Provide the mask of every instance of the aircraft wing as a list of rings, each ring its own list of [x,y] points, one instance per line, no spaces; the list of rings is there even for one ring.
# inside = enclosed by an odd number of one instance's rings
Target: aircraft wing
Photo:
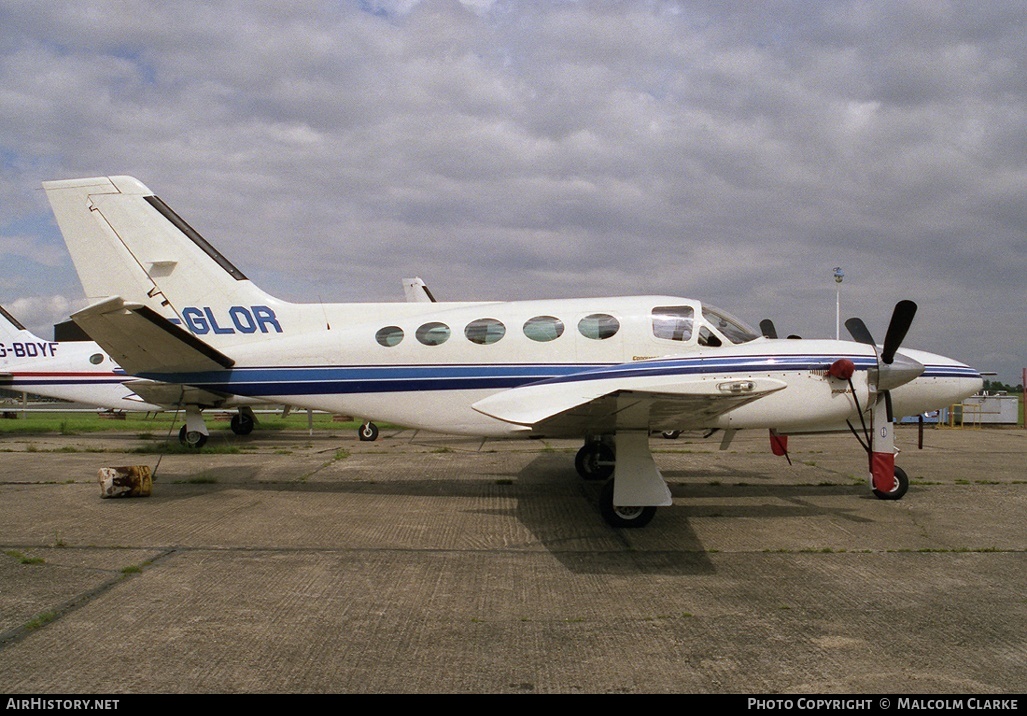
[[[497,393],[476,403],[472,407],[483,414],[546,434],[571,434],[613,432],[620,430],[682,430],[708,425],[712,418],[785,388],[786,382],[770,378],[728,380],[676,375],[591,378],[585,373],[566,378],[543,381]]]
[[[70,317],[123,368],[130,374],[157,372],[164,373],[209,371],[231,368],[235,361],[142,304],[127,303],[118,296],[91,305]]]

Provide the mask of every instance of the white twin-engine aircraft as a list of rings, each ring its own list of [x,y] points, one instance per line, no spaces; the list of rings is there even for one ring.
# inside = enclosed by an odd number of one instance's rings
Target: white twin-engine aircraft
[[[461,303],[432,302],[333,304],[292,304],[264,293],[137,179],[120,176],[43,183],[88,297],[95,303],[71,317],[131,374],[213,396],[229,394],[368,418],[425,430],[489,437],[576,437],[585,441],[574,462],[583,477],[609,479],[601,493],[602,514],[614,527],[644,526],[659,507],[672,504],[671,494],[649,451],[651,431],[724,430],[726,443],[737,429],[770,429],[774,452],[785,453],[787,433],[852,429],[869,453],[871,489],[882,499],[899,499],[908,487],[906,476],[894,463],[892,416],[914,415],[958,402],[983,387],[979,372],[944,356],[899,348],[917,307],[907,300],[898,304],[882,348],[858,318],[846,322],[856,340],[781,340],[760,335],[729,314],[691,299],[657,296]],[[186,413],[189,433],[205,434],[201,413],[195,407]]]

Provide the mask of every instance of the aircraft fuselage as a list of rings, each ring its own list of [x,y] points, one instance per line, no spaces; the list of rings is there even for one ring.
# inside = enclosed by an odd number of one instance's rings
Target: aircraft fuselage
[[[539,430],[484,414],[471,406],[499,392],[547,380],[547,386],[578,383],[584,392],[601,381],[615,389],[641,376],[671,384],[682,380],[723,386],[722,391],[743,390],[748,381],[771,379],[784,384],[769,395],[720,415],[683,418],[672,410],[664,417],[654,410],[647,427],[653,430],[713,428],[773,428],[781,432],[842,429],[873,401],[872,371],[878,364],[873,347],[852,341],[771,339],[739,335],[740,325],[716,326],[698,301],[670,296],[629,297],[448,304],[354,304],[327,306],[283,304],[224,311],[222,316],[198,306],[181,310],[187,327],[212,345],[230,348],[236,365],[227,370],[168,375],[143,374],[157,380],[172,380],[209,389],[425,429],[461,434],[503,436],[539,434]],[[924,365],[923,375],[892,391],[896,415],[908,415],[944,407],[977,391],[983,383],[976,371],[945,357],[919,351],[904,351]],[[851,383],[827,376],[829,365],[843,357],[853,361],[856,370]],[[623,426],[612,414],[606,422],[611,432]],[[366,320],[353,324],[355,306]],[[566,428],[551,428],[542,434],[562,434]],[[606,430],[599,424],[588,433]]]

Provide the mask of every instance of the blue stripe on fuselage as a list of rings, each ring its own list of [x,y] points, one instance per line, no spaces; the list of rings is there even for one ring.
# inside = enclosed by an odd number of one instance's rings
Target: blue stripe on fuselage
[[[647,376],[789,372],[827,369],[840,356],[812,355],[788,356],[765,355],[737,357],[690,357],[622,364],[479,364],[324,366],[312,367],[290,366],[267,366],[234,368],[223,371],[173,374],[155,373],[141,376],[156,380],[193,385],[219,391],[250,396],[270,395],[353,394],[383,392],[489,389],[496,390],[543,382],[557,383]],[[979,373],[967,367],[934,365],[925,367],[924,377],[954,377],[979,378]],[[844,356],[852,360],[858,371],[876,367],[876,359],[868,356]]]

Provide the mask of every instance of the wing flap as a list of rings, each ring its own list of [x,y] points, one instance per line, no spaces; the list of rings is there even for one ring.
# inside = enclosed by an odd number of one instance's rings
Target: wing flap
[[[70,317],[123,368],[130,374],[196,372],[227,369],[234,365],[234,360],[213,348],[196,337],[145,306],[127,303],[117,296],[92,305]]]

